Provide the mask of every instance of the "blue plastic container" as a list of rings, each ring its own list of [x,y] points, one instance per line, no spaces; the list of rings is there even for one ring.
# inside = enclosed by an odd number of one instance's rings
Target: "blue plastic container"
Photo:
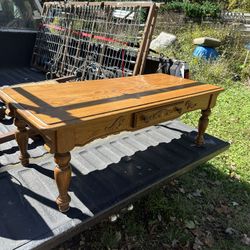
[[[210,47],[200,46],[200,45],[196,47],[193,53],[193,56],[201,58],[208,60],[214,60],[218,58],[218,56],[219,56],[217,51],[216,50],[216,49]]]

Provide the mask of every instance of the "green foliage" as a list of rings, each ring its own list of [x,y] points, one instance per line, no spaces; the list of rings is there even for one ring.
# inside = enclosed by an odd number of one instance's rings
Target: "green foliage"
[[[228,9],[234,11],[236,10],[241,11],[250,12],[250,1],[248,0],[228,0],[228,4],[227,5]]]
[[[247,51],[244,47],[244,42],[240,33],[235,28],[231,27],[216,28],[212,26],[196,25],[185,25],[185,26],[175,30],[175,34],[178,38],[178,42],[162,52],[169,57],[173,57],[187,61],[190,66],[190,70],[192,78],[202,81],[208,81],[212,83],[223,84],[227,81],[231,81],[236,74],[241,77],[243,82],[247,82],[250,74],[246,69],[250,67],[248,63],[243,67],[244,60],[246,56]],[[213,62],[197,59],[192,56],[194,46],[192,42],[194,38],[201,37],[205,37],[203,36],[213,37],[222,41],[222,45],[217,49],[220,55],[219,59]]]
[[[250,1],[248,0],[225,0],[221,1],[217,0],[203,1],[202,0],[188,1],[172,0],[174,1],[165,1],[165,5],[162,7],[162,11],[168,10],[172,10],[176,11],[183,12],[189,17],[198,17],[205,16],[218,17],[218,15],[222,9],[227,9],[225,10],[233,11],[250,12]]]
[[[166,10],[171,10],[180,12],[184,12],[187,17],[194,18],[200,18],[209,16],[209,17],[217,18],[221,10],[221,6],[219,4],[210,2],[211,1],[200,2],[202,3],[194,2],[194,3],[186,1],[182,2],[178,1],[173,1],[168,3],[167,2],[162,8],[163,13]]]

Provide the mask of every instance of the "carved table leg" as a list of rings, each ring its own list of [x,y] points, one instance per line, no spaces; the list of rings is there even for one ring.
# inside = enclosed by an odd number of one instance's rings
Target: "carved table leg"
[[[30,156],[27,151],[28,149],[28,132],[26,128],[26,123],[23,121],[16,118],[14,119],[14,123],[17,128],[15,135],[16,140],[19,147],[20,152],[20,156],[19,158],[23,166],[27,166],[29,163],[29,158]]]
[[[70,201],[71,199],[69,195],[68,196],[68,191],[71,179],[71,168],[69,163],[71,158],[69,151],[68,153],[55,153],[55,161],[57,165],[54,171],[54,178],[55,178],[59,193],[59,195],[56,200],[56,202],[59,208],[59,211],[64,212],[68,211],[70,207],[69,206]]]
[[[208,118],[211,113],[211,109],[206,109],[208,110],[202,110],[201,113],[202,115],[199,120],[198,129],[198,134],[196,138],[195,142],[198,146],[202,146],[200,145],[204,144],[204,134],[207,128],[209,120]]]

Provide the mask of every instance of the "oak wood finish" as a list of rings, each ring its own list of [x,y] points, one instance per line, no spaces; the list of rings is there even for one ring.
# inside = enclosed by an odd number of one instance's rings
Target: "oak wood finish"
[[[57,164],[56,168],[54,170],[54,177],[56,181],[58,187],[59,195],[56,200],[56,202],[61,212],[67,212],[69,209],[69,204],[71,199],[68,193],[71,177],[71,168],[69,164],[71,157],[69,152],[67,153],[62,153],[64,154],[59,153],[55,153],[54,160],[55,158],[55,163]]]
[[[197,146],[205,142],[203,138],[208,122],[208,116],[216,102],[217,96],[223,89],[217,86],[199,83],[195,81],[162,74],[151,74],[115,79],[110,79],[79,82],[73,82],[62,84],[57,83],[47,84],[47,80],[43,84],[4,89],[0,90],[0,97],[6,104],[15,116],[18,129],[17,135],[23,163],[27,163],[27,133],[25,125],[31,127],[45,139],[46,147],[51,153],[55,153],[55,160],[58,166],[55,170],[55,177],[59,191],[57,202],[61,211],[67,211],[70,198],[67,193],[70,180],[69,153],[76,145],[83,145],[95,139],[124,131],[132,131],[179,117],[184,113],[199,109],[203,110],[198,128],[199,132],[196,140]]]
[[[202,110],[201,112],[202,116],[200,117],[198,127],[198,134],[196,138],[196,141],[195,141],[198,146],[203,145],[204,143],[204,136],[203,136],[207,128],[209,121],[209,119],[208,118],[211,113],[211,109],[209,108],[205,110]]]

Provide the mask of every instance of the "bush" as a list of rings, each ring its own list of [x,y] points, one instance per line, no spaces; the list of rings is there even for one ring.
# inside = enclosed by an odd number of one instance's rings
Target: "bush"
[[[217,18],[219,15],[221,11],[221,7],[220,5],[216,3],[212,3],[208,1],[206,1],[201,3],[193,2],[195,3],[188,2],[184,2],[174,1],[172,2],[166,3],[166,4],[162,6],[161,11],[163,12],[167,10],[182,12],[188,17],[193,18],[200,18],[209,16],[210,17]]]
[[[248,0],[228,0],[228,4],[227,6],[229,10],[234,11],[236,10],[241,11],[250,12],[250,1]]]

